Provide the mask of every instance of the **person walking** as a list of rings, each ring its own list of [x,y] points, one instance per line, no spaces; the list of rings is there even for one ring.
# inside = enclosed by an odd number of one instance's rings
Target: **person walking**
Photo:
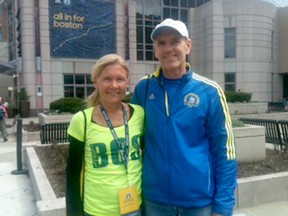
[[[4,107],[4,102],[2,97],[0,97],[0,129],[3,139],[4,142],[7,142],[8,140],[8,135],[6,125],[6,120],[4,119],[8,118],[8,114],[6,110],[7,110],[5,106]]]
[[[93,215],[109,216],[126,215],[141,216],[141,211],[140,207],[142,202],[141,195],[142,154],[140,148],[144,127],[144,109],[140,106],[122,102],[123,97],[125,96],[128,82],[128,68],[125,61],[119,56],[114,54],[109,54],[99,59],[93,68],[91,78],[95,86],[95,90],[88,100],[88,108],[81,112],[76,113],[73,117],[68,129],[69,140],[70,144],[69,149],[67,163],[66,205],[67,215],[84,215],[88,216]]]
[[[194,72],[186,59],[192,48],[192,41],[189,37],[186,25],[179,20],[165,19],[151,32],[155,55],[161,65],[154,73],[143,78],[135,87],[132,103],[139,104],[144,108],[146,117],[145,136],[145,145],[143,163],[143,189],[145,212],[146,216],[214,216],[218,215],[231,216],[235,202],[234,192],[237,185],[237,166],[236,155],[232,125],[226,100],[223,91],[217,83]]]

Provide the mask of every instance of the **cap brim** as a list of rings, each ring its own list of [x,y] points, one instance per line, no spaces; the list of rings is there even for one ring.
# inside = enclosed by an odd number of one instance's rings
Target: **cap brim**
[[[168,26],[164,26],[160,27],[156,29],[155,28],[151,34],[151,40],[154,41],[155,41],[156,37],[162,32],[166,30],[174,30],[174,31],[179,33],[181,35],[175,28]]]

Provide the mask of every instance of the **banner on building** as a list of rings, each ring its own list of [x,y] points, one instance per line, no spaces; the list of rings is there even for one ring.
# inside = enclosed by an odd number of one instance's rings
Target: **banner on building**
[[[50,16],[49,14],[50,30],[50,41],[51,57],[72,58],[78,58],[97,59],[108,53],[115,53],[116,50],[115,45],[115,0],[49,0],[49,8]]]

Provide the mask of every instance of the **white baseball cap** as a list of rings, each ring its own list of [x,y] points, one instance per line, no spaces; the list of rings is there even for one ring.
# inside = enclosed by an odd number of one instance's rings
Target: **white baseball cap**
[[[186,26],[183,22],[179,20],[175,20],[168,18],[167,18],[155,27],[155,28],[152,32],[150,36],[151,40],[154,42],[157,36],[164,30],[171,29],[176,30],[179,34],[188,39],[189,37],[188,31]]]

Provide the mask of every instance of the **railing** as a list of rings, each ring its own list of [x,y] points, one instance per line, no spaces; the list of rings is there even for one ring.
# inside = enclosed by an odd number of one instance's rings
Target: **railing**
[[[284,111],[285,109],[285,103],[283,102],[268,102],[268,112],[275,111]]]
[[[63,143],[68,142],[68,136],[67,131],[69,124],[69,122],[62,122],[60,123],[47,123],[43,125],[42,125],[40,134],[41,144],[56,143]]]
[[[280,145],[281,150],[287,151],[288,141],[288,121],[280,120],[282,121],[277,120],[261,119],[260,119],[240,118],[242,119],[238,119],[246,124],[265,126],[265,139],[266,143],[270,143],[278,145]]]
[[[278,121],[278,124],[280,128],[281,132],[282,143],[285,145],[286,151],[288,148],[288,121],[287,121],[282,120]]]

